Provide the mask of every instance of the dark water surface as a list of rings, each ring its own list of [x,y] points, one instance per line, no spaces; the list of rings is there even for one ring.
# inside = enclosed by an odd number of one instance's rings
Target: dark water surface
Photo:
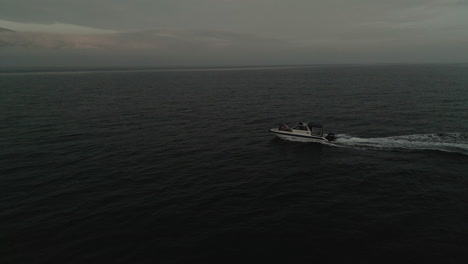
[[[437,261],[443,263],[467,263],[468,250],[468,65],[394,65],[390,66],[331,66],[267,69],[174,71],[6,73],[0,75],[0,263],[237,263],[249,261],[302,263],[323,262],[364,263]],[[292,122],[318,120],[340,137],[335,144],[300,143],[277,140],[266,130],[285,122]]]

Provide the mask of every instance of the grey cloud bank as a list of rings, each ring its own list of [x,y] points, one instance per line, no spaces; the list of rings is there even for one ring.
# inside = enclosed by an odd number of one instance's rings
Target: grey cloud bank
[[[342,1],[337,0],[321,1],[294,0],[290,1],[244,0],[234,1],[222,0],[164,1],[134,0],[62,1],[47,0],[41,1],[25,0],[21,1],[3,0],[0,12],[0,27],[8,28],[11,22],[29,23],[31,30],[24,28],[15,31],[39,31],[32,28],[41,28],[50,33],[10,32],[0,31],[0,65],[29,64],[50,64],[79,65],[89,63],[95,65],[110,65],[126,63],[161,66],[170,65],[214,65],[348,63],[468,62],[468,1],[447,0],[373,1],[368,0]],[[52,25],[68,25],[62,29],[73,34],[50,34]],[[101,29],[109,30],[112,34],[99,34]],[[83,30],[73,33],[73,28]]]

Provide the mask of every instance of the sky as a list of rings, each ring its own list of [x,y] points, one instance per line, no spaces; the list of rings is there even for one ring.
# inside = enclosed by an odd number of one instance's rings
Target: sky
[[[0,28],[12,29],[17,32],[0,31],[0,65],[113,65],[125,66],[125,64],[148,66],[261,65],[350,63],[448,63],[468,62],[468,0],[288,0],[131,0],[2,0],[0,11]]]

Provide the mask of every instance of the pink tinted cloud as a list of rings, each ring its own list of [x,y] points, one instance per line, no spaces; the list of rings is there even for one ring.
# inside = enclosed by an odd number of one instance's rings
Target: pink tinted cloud
[[[32,47],[50,49],[131,49],[140,50],[157,48],[159,46],[153,41],[138,41],[136,40],[119,38],[117,34],[55,34],[45,33],[23,32],[0,32],[0,46],[23,47]]]

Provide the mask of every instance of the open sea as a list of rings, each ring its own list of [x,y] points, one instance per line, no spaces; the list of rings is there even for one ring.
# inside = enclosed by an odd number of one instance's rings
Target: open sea
[[[468,64],[452,65],[363,65],[175,70],[127,70],[113,71],[80,69],[68,71],[53,70],[40,72],[5,70],[0,75],[0,263],[308,263],[468,263]],[[322,121],[326,132],[334,132],[338,137],[336,142],[327,144],[291,142],[275,138],[267,129],[286,123],[292,125],[299,121]]]

